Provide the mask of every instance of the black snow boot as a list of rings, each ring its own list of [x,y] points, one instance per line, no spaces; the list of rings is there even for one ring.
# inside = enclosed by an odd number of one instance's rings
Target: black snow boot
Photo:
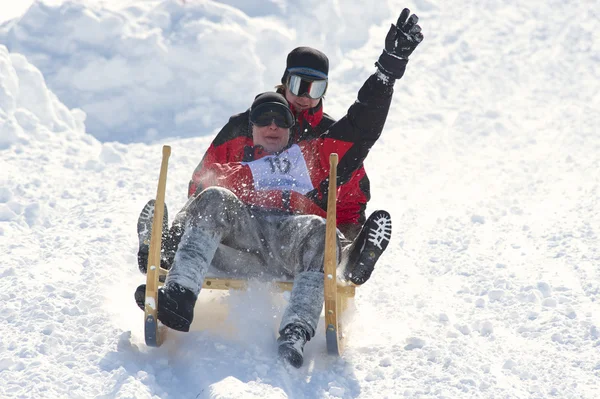
[[[177,249],[184,233],[184,229],[182,224],[174,221],[172,225],[163,241],[161,259],[161,267],[169,271],[174,261]]]
[[[280,358],[296,368],[300,368],[303,363],[303,349],[307,341],[310,341],[310,335],[305,328],[297,324],[288,324],[281,333],[278,339],[278,354]]]
[[[158,289],[158,305],[157,318],[166,326],[178,331],[188,332],[193,319],[194,308],[197,297],[192,291],[176,283],[163,286]],[[142,284],[136,290],[134,295],[136,302],[141,309],[144,310],[146,285]]]
[[[138,218],[137,229],[139,241],[138,258],[138,266],[140,271],[145,275],[147,271],[147,267],[153,220],[155,205],[155,200],[151,199],[143,208]],[[165,203],[164,208],[161,247],[161,266],[164,263],[162,257],[164,245],[168,238],[168,216],[167,207]]]
[[[134,294],[134,297],[136,302],[138,306],[141,310],[145,310],[145,302],[146,284],[141,284],[143,285],[138,286]]]
[[[392,227],[391,216],[387,211],[379,210],[371,214],[363,226],[353,245],[344,274],[345,279],[357,285],[364,284],[370,277],[379,258],[388,246],[391,237]]]

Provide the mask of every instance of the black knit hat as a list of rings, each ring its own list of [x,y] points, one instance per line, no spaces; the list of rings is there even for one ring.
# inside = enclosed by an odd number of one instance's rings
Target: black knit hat
[[[265,126],[264,121],[269,123],[274,120],[279,127],[291,128],[295,123],[295,119],[291,111],[288,103],[284,96],[275,92],[266,92],[256,96],[251,106],[249,115],[250,123],[260,126]]]
[[[289,105],[287,101],[284,96],[278,93],[274,92],[265,92],[256,96],[251,106],[251,110],[256,108],[259,105],[265,103],[278,103],[283,105],[289,109]]]
[[[282,84],[286,84],[287,77],[291,68],[295,74],[304,75],[309,78],[316,79],[327,79],[329,68],[329,61],[326,55],[319,50],[309,47],[298,47],[290,52],[287,57],[286,69],[281,80]]]

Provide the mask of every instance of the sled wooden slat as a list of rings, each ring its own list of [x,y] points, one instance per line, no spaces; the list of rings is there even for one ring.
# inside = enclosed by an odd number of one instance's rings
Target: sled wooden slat
[[[240,290],[246,290],[250,281],[246,279],[239,279],[227,277],[206,277],[202,287],[203,289],[222,290],[227,290],[231,289]],[[338,283],[337,288],[337,294],[343,298],[347,297],[349,298],[354,296],[356,287],[355,285],[345,285]],[[265,283],[272,284],[277,287],[281,291],[291,291],[293,285],[293,281],[265,281]],[[159,273],[165,276],[168,272],[166,269],[160,268]],[[159,287],[163,283],[159,282]]]
[[[202,289],[226,290],[230,289],[243,290],[247,288],[249,280],[238,279],[222,278],[206,278],[203,285]],[[293,286],[293,281],[274,281],[266,283],[272,284],[277,287],[281,291],[291,291]],[[355,286],[350,285],[344,286],[340,285],[336,288],[338,294],[345,296],[354,296],[355,292]]]
[[[205,278],[203,285],[203,289],[210,289],[221,290],[228,289],[243,290],[247,288],[249,281],[240,279],[220,278]],[[290,291],[292,288],[293,282],[281,281],[269,282],[274,285],[281,291]]]

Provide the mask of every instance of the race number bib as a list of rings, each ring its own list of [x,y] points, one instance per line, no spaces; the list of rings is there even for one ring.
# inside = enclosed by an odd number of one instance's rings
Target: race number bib
[[[305,194],[314,189],[310,177],[307,165],[299,145],[294,145],[287,150],[277,155],[272,155],[250,162],[242,163],[249,166],[253,176],[255,190],[287,190]]]

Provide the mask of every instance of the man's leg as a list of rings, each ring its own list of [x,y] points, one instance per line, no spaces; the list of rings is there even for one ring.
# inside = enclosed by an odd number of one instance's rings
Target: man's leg
[[[258,242],[264,243],[264,239],[260,233],[260,228],[243,234],[232,234],[225,238],[224,242],[220,243],[214,255],[211,266],[222,271],[233,274],[237,276],[249,278],[259,277],[265,273],[272,276],[285,277],[281,275],[281,269],[276,267],[269,270],[265,268],[265,261],[262,249],[265,245],[257,245]],[[189,216],[188,211],[195,197],[191,197],[174,218],[172,225],[167,234],[163,239],[161,262],[161,266],[169,271],[174,260],[177,249],[185,231],[185,224]]]
[[[167,270],[171,268],[177,248],[184,232],[184,226],[188,216],[188,210],[196,197],[190,197],[184,206],[176,215],[173,221],[171,228],[168,227],[168,213],[166,203],[164,209],[163,226],[161,244],[161,267]],[[151,198],[143,208],[138,218],[137,226],[137,230],[139,242],[138,255],[138,266],[140,271],[144,274],[146,273],[153,220],[154,216],[155,200]]]
[[[291,216],[282,220],[278,228],[281,246],[280,259],[287,267],[294,266],[295,276],[289,303],[285,311],[280,325],[279,350],[280,356],[297,368],[303,364],[303,345],[314,336],[323,306],[324,298],[324,282],[323,265],[325,245],[325,220],[319,217],[307,215],[305,216]],[[336,250],[339,256],[340,246],[338,241]]]
[[[187,201],[179,212],[175,216],[170,229],[168,226],[168,215],[166,203],[163,221],[163,231],[161,243],[161,266],[168,271],[172,266],[177,248],[183,236],[185,229],[185,224],[188,219],[189,215],[188,211],[198,196],[191,196]],[[137,228],[139,240],[138,259],[138,267],[143,274],[146,274],[150,238],[153,221],[155,200],[152,199],[145,205],[140,214],[138,219]]]
[[[163,250],[161,264],[165,269],[170,270],[174,260],[177,249],[185,231],[185,224],[189,217],[188,211],[192,206],[197,196],[190,196],[187,201],[179,212],[174,217],[171,227],[168,231],[163,246]]]
[[[139,243],[138,252],[138,266],[140,271],[144,274],[146,274],[151,234],[154,214],[155,201],[153,198],[144,206],[138,218],[137,229]],[[161,246],[161,266],[165,267],[164,258],[164,244],[167,240],[169,235],[168,226],[168,213],[166,203],[164,209]]]
[[[188,218],[185,224],[185,230],[176,252],[174,261],[164,286],[159,289],[158,317],[161,322],[171,328],[182,331],[188,331],[193,318],[193,309],[205,276],[219,243],[232,237],[236,237],[241,244],[256,242],[253,232],[257,230],[256,222],[249,210],[234,194],[225,189],[213,187],[205,190],[197,196],[188,208]],[[145,288],[143,284],[136,292],[136,301],[140,302],[138,297]]]

